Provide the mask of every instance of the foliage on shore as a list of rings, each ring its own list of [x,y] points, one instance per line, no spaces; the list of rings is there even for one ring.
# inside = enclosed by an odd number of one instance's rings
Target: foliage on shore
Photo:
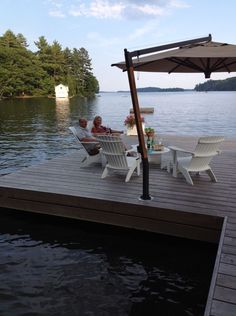
[[[204,83],[200,84],[202,83],[196,85],[194,90],[199,91],[236,91],[236,77],[231,77],[233,78],[229,78],[222,80],[209,80]]]
[[[27,48],[28,46],[26,38],[21,34],[15,35],[11,30],[7,30],[0,38],[0,97],[39,96],[43,96],[54,95],[54,91],[55,85],[62,83],[68,86],[70,95],[78,95],[87,97],[92,96],[99,91],[99,84],[92,72],[91,60],[87,51],[85,48],[76,49],[62,48],[59,42],[55,41],[50,45],[43,35],[35,43],[37,51],[33,52]]]

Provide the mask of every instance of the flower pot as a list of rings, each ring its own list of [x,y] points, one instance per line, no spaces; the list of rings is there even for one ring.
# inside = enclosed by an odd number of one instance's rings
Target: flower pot
[[[137,136],[137,129],[136,125],[131,126],[133,127],[127,127],[127,136]],[[145,125],[143,122],[142,125],[142,126],[144,132]]]

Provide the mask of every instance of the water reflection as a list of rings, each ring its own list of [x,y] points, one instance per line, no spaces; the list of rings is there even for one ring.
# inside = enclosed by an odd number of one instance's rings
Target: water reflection
[[[68,105],[69,107],[70,99],[68,98],[55,98],[55,101],[57,106],[64,105]]]
[[[59,130],[63,130],[66,124],[67,125],[69,123],[70,119],[70,99],[68,98],[56,98],[55,100],[56,106],[55,108],[56,112],[57,126],[61,129]]]
[[[1,297],[0,314],[4,316],[13,315],[84,315],[135,315],[173,315],[177,316],[202,315],[207,295],[216,248],[212,245],[173,238],[115,228],[109,228],[102,225],[88,224],[43,216],[5,212],[1,208],[0,235],[1,251],[0,262],[1,270],[0,275],[1,281],[0,285]]]

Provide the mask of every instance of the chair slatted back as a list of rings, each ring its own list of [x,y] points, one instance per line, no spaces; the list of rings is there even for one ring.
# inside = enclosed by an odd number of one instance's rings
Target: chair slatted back
[[[87,153],[88,153],[86,149],[83,145],[83,144],[80,140],[77,135],[76,128],[72,126],[69,127],[69,128],[77,142],[77,145],[78,143],[80,149],[82,149]]]
[[[96,137],[101,146],[102,150],[102,154],[106,157],[107,163],[110,168],[117,169],[128,170],[127,158],[126,156],[125,147],[121,139],[117,136],[104,135],[100,135]]]
[[[207,167],[214,156],[218,155],[219,153],[219,147],[222,142],[223,142],[224,138],[225,137],[217,136],[211,136],[207,137],[203,137],[199,138],[198,143],[195,149],[193,158],[192,159],[189,166],[189,170],[203,169]]]

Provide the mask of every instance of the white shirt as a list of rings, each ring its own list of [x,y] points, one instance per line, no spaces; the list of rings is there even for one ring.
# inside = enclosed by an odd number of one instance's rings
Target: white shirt
[[[82,141],[83,138],[94,138],[90,131],[86,128],[80,127],[82,126],[77,126],[76,129],[77,134],[78,138]],[[83,142],[83,146],[85,147],[88,152],[96,146],[96,144],[88,142]]]

